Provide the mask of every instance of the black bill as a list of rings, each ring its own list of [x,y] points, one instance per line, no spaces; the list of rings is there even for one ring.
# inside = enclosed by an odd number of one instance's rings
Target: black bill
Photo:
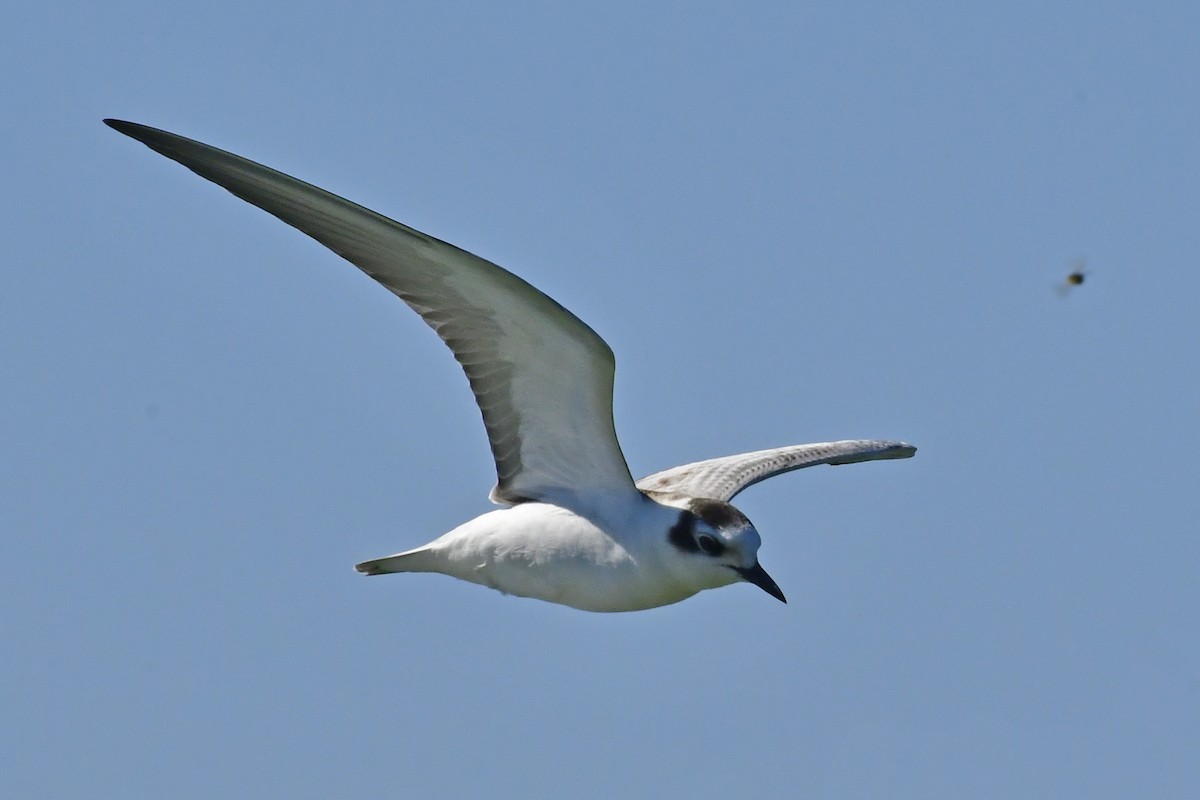
[[[779,600],[786,604],[786,598],[777,584],[757,562],[752,568],[733,568],[744,580],[753,584]]]

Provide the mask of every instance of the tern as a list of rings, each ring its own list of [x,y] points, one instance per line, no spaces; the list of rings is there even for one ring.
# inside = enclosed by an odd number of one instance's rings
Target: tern
[[[759,563],[760,535],[745,515],[728,502],[743,489],[772,476],[804,467],[912,457],[916,448],[900,441],[851,440],[780,447],[681,465],[634,481],[618,444],[613,421],[614,354],[602,338],[567,309],[514,274],[482,258],[307,183],[228,152],[172,133],[131,122],[107,119],[105,123],[317,240],[403,300],[440,336],[464,370],[482,415],[498,475],[489,499],[503,507],[483,514],[421,547],[355,565],[365,575],[410,572],[440,573],[515,595],[597,612],[635,611],[677,603],[707,589],[748,581],[786,604],[784,593]]]

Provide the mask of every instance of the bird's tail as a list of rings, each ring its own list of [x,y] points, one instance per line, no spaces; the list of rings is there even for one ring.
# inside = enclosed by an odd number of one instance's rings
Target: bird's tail
[[[427,548],[419,548],[412,550],[386,557],[363,562],[355,565],[355,570],[368,576],[404,572],[425,572],[438,571],[433,553]]]

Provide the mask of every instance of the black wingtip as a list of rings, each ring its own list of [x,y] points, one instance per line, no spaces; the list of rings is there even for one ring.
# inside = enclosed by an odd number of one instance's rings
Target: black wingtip
[[[186,158],[186,152],[196,146],[200,148],[216,152],[221,151],[164,130],[141,124],[117,119],[105,118],[103,122],[115,130],[145,145],[155,151],[187,166],[195,171],[195,167]]]
[[[139,129],[143,129],[146,127],[130,122],[106,117],[103,121],[107,126],[123,134],[140,141],[141,137],[138,135]]]
[[[136,123],[112,118],[106,118],[102,121],[109,127],[121,133],[132,137],[139,140],[144,140],[146,134],[155,133],[159,132],[154,128]]]

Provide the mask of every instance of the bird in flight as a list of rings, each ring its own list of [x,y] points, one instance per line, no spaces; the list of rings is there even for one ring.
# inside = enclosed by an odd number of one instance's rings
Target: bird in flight
[[[411,572],[440,573],[512,594],[597,612],[635,611],[676,603],[704,590],[747,581],[786,603],[783,592],[759,563],[760,534],[730,500],[746,487],[775,475],[808,466],[912,457],[915,447],[898,441],[854,440],[787,446],[685,464],[634,481],[619,446],[613,423],[614,355],[606,343],[571,312],[517,276],[484,259],[295,178],[198,141],[136,123],[107,119],[105,123],[319,241],[407,303],[443,340],[465,372],[481,413],[496,465],[497,482],[489,497],[502,508],[482,514],[423,546],[355,565],[365,575]]]

